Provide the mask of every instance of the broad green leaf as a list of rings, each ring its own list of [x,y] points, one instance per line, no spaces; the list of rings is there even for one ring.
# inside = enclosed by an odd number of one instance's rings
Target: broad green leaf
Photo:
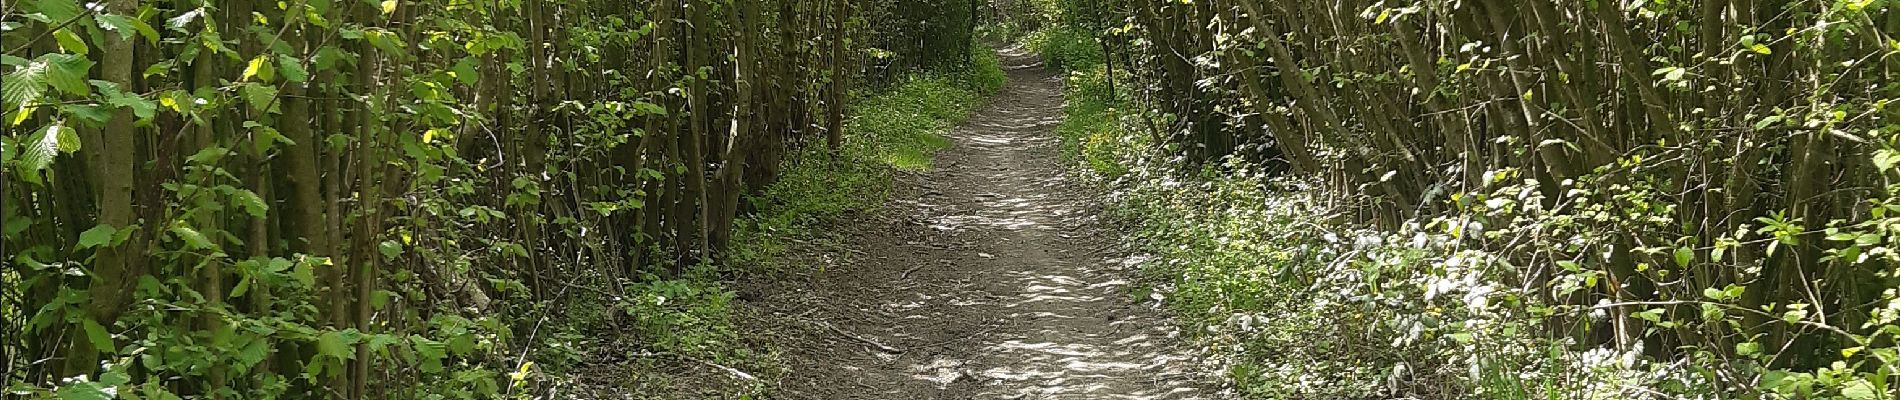
[[[1691,248],[1686,246],[1677,248],[1674,253],[1675,263],[1682,268],[1686,268],[1693,262],[1694,256],[1694,250]]]
[[[69,54],[48,54],[41,57],[49,64],[46,73],[47,82],[57,89],[75,96],[85,96],[90,94],[90,89],[87,83],[87,79],[94,62],[82,56]]]
[[[89,54],[89,46],[79,36],[68,29],[59,29],[52,35],[59,46],[66,51],[74,54],[83,55]]]
[[[304,287],[315,287],[315,262],[307,258],[296,263],[291,270],[291,277]]]
[[[632,103],[632,108],[638,113],[642,115],[657,115],[662,116],[667,114],[667,112],[663,107],[653,103],[642,101],[636,101]]]
[[[46,75],[47,64],[43,62],[33,61],[9,73],[0,80],[0,99],[3,99],[9,109],[25,108],[28,104],[36,103],[43,94],[48,83]]]
[[[118,32],[122,40],[128,39],[135,33],[146,37],[148,41],[154,43],[159,40],[159,36],[155,30],[143,20],[112,14],[103,14],[95,17],[102,29]]]
[[[1640,319],[1651,322],[1659,322],[1661,321],[1664,310],[1660,309],[1650,309],[1633,314]]]
[[[81,150],[82,145],[75,129],[66,126],[56,125],[53,129],[57,132],[48,132],[55,136],[58,150],[61,152],[70,154]]]
[[[456,64],[452,70],[453,73],[458,80],[465,85],[474,85],[479,80],[480,76],[476,69],[477,63],[474,57],[465,57]]]
[[[1769,47],[1763,44],[1756,43],[1748,46],[1749,49],[1754,52],[1759,54],[1766,55],[1772,54],[1772,49]]]
[[[450,338],[447,342],[449,350],[455,354],[460,355],[469,355],[475,350],[475,339],[471,333],[463,333]]]
[[[115,108],[124,107],[131,108],[137,118],[142,121],[153,118],[157,109],[157,103],[138,95],[122,91],[116,83],[92,79],[91,83],[104,98],[106,104]]]
[[[399,4],[397,0],[383,0],[380,4],[381,10],[384,15],[388,15],[393,13],[396,9]]]
[[[13,161],[16,155],[16,143],[11,136],[0,136],[0,166],[3,166]]]
[[[346,335],[340,331],[330,331],[319,336],[316,343],[317,351],[319,357],[331,357],[338,360],[349,360],[355,358],[354,340],[350,335]]]
[[[85,249],[107,244],[112,241],[117,232],[117,228],[106,224],[99,224],[85,231],[80,234],[77,244],[77,249]]]
[[[106,391],[109,387],[103,383],[97,382],[82,382],[73,384],[62,386],[54,393],[58,400],[112,400],[114,396]]]
[[[1893,169],[1895,165],[1900,164],[1900,151],[1896,151],[1889,149],[1882,149],[1874,152],[1872,159],[1873,164],[1880,170],[1888,170]]]
[[[238,189],[232,193],[232,200],[248,214],[255,218],[265,218],[268,207],[264,200],[255,193],[247,189]]]
[[[421,139],[423,143],[432,143],[436,137],[447,137],[451,135],[449,130],[438,128],[433,128],[424,132]]]
[[[386,258],[393,259],[401,255],[403,249],[401,244],[392,240],[385,240],[380,243],[378,247],[379,252]]]
[[[238,352],[235,358],[243,365],[248,366],[254,366],[263,360],[268,356],[270,348],[268,340],[261,337],[253,339]]]
[[[1754,129],[1759,130],[1764,129],[1784,120],[1785,117],[1778,115],[1774,115],[1763,118],[1754,124]]]
[[[267,59],[265,55],[260,55],[248,61],[248,62],[246,67],[241,74],[240,81],[247,81],[256,76],[263,70],[265,62],[267,62]]]
[[[309,61],[310,67],[305,69],[312,69],[318,71],[327,71],[332,69],[338,61],[354,58],[352,55],[335,46],[323,46],[311,55]]]
[[[172,234],[176,236],[186,244],[188,248],[200,250],[211,250],[216,248],[216,245],[200,232],[180,222],[175,224],[169,229]]]
[[[287,55],[280,55],[278,61],[279,69],[285,79],[294,82],[305,82],[308,78],[308,72],[298,59]]]
[[[240,94],[251,107],[255,111],[276,113],[279,108],[275,103],[278,91],[275,86],[252,83],[244,85],[240,87]]]
[[[169,29],[181,32],[186,32],[186,28],[195,20],[200,17],[205,15],[206,9],[201,7],[193,10],[182,13],[177,16],[166,20],[165,24]]]
[[[58,132],[63,130],[58,124],[38,131],[39,133],[23,143],[24,147],[16,166],[22,175],[31,182],[38,182],[39,176],[37,172],[50,166],[59,151]]]
[[[115,352],[115,347],[111,335],[102,325],[90,318],[81,319],[82,328],[88,339],[95,348],[102,352],[109,353]]]
[[[63,24],[69,20],[80,16],[82,11],[78,1],[74,0],[35,0],[29,2],[28,12],[42,14],[47,20],[40,21],[54,24]]]
[[[443,368],[442,360],[447,357],[447,345],[443,342],[432,340],[422,336],[416,335],[410,337],[412,347],[421,361],[420,369],[424,372],[431,373],[440,372]]]
[[[1873,384],[1863,379],[1856,378],[1842,386],[1840,390],[1841,396],[1848,400],[1874,400],[1887,398],[1887,396],[1875,388]]]

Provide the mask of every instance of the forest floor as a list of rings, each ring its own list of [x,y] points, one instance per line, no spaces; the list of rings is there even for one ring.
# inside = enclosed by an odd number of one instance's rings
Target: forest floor
[[[1118,234],[1100,214],[1099,191],[1068,179],[1053,130],[1062,117],[1061,79],[1021,50],[1003,52],[1010,84],[985,107],[947,135],[955,144],[939,153],[930,171],[898,177],[887,209],[840,226],[833,249],[796,255],[793,264],[817,271],[804,279],[740,285],[741,298],[753,307],[755,331],[781,337],[781,357],[790,371],[775,384],[779,397],[818,399],[1197,399],[1214,397],[1197,381],[1196,362],[1154,302],[1131,291],[1133,261],[1118,246]]]

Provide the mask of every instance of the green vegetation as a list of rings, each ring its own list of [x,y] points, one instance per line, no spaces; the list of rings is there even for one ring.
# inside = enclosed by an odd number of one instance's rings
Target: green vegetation
[[[1153,256],[1141,269],[1151,291],[1164,298],[1186,330],[1224,366],[1224,378],[1245,398],[1642,399],[1658,398],[1889,399],[1900,397],[1900,232],[1896,110],[1895,3],[1845,1],[1568,3],[1438,2],[1336,4],[1332,2],[1052,0],[1028,41],[1067,73],[1068,117],[1059,131],[1078,167],[1116,190],[1116,215],[1136,227],[1130,236]]]
[[[950,144],[942,134],[985,103],[985,99],[1001,88],[1006,80],[994,53],[973,48],[975,62],[962,70],[917,75],[892,88],[865,96],[853,102],[853,112],[847,123],[847,139],[841,157],[815,150],[791,158],[781,180],[750,200],[759,213],[747,218],[736,233],[735,260],[740,264],[766,263],[786,249],[787,239],[813,237],[812,230],[851,214],[877,211],[887,202],[894,171],[917,171],[928,168],[931,154]]]
[[[6,398],[97,399],[440,399],[545,398],[575,370],[602,359],[687,360],[749,366],[771,364],[769,351],[734,328],[734,296],[720,282],[769,252],[771,236],[874,205],[892,167],[917,168],[943,140],[933,137],[1002,84],[995,60],[973,46],[978,2],[826,0],[527,1],[365,0],[259,1],[23,0],[0,6],[1,91],[0,205],[0,369]]]

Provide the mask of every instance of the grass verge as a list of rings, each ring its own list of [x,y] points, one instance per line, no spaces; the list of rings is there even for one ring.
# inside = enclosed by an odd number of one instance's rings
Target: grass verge
[[[888,200],[895,173],[929,169],[932,154],[952,144],[943,134],[965,119],[1007,82],[996,55],[986,49],[978,49],[966,70],[916,75],[884,90],[854,95],[846,127],[844,147],[835,153],[819,145],[807,147],[786,162],[779,180],[758,195],[747,198],[756,212],[737,221],[732,246],[723,270],[728,273],[769,273],[809,267],[789,264],[788,252],[808,250],[796,244],[825,241],[824,227],[834,225],[850,215],[877,212]],[[785,372],[773,349],[777,344],[738,333],[734,296],[719,270],[701,268],[679,279],[654,281],[635,286],[621,306],[636,319],[632,335],[655,353],[694,363],[734,368],[756,378],[738,389],[704,389],[698,380],[666,372],[661,364],[635,365],[631,387],[646,396],[668,396],[660,393],[677,393],[680,398],[695,398],[716,390],[724,398],[761,398],[766,395],[768,383]]]

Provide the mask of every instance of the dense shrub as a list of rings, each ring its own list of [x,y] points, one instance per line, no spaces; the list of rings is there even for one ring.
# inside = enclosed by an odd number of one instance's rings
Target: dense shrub
[[[1128,57],[1166,70],[1136,71],[1113,86],[1143,91],[1111,100],[1102,66],[1055,62],[1068,70],[1068,118],[1061,129],[1065,146],[1084,171],[1115,188],[1116,215],[1136,227],[1133,236],[1153,257],[1141,270],[1190,333],[1224,366],[1225,378],[1245,398],[1718,399],[1892,399],[1900,373],[1900,270],[1896,134],[1891,124],[1892,74],[1866,42],[1839,42],[1850,34],[1868,34],[1874,4],[1788,2],[1794,18],[1832,21],[1830,33],[1783,31],[1817,52],[1793,54],[1746,38],[1729,61],[1753,66],[1763,56],[1826,59],[1828,76],[1862,83],[1850,87],[1816,86],[1809,97],[1772,95],[1776,84],[1742,84],[1782,109],[1710,94],[1699,103],[1752,114],[1739,122],[1691,112],[1682,117],[1717,127],[1671,133],[1743,147],[1686,145],[1678,141],[1628,142],[1601,164],[1538,157],[1540,146],[1562,146],[1568,154],[1595,151],[1553,132],[1537,147],[1515,133],[1486,131],[1510,124],[1484,88],[1509,76],[1472,73],[1481,67],[1523,72],[1517,62],[1560,62],[1498,53],[1498,42],[1470,45],[1429,74],[1455,91],[1411,92],[1401,53],[1326,53],[1327,40],[1405,41],[1403,25],[1433,29],[1459,21],[1418,19],[1421,8],[1445,16],[1484,10],[1429,2],[1406,8],[1369,7],[1362,19],[1301,13],[1314,2],[1250,3],[1287,25],[1323,22],[1370,27],[1370,33],[1316,37],[1267,35],[1238,1],[1206,4],[1131,5],[1157,14],[1135,16]],[[1452,136],[1485,131],[1499,147],[1471,152],[1408,136],[1381,143],[1393,111],[1448,107],[1439,101],[1473,102],[1467,131],[1439,132],[1445,114],[1405,115],[1393,129]],[[1679,34],[1669,28],[1705,24],[1679,3],[1634,5],[1635,16],[1578,14],[1586,32],[1627,17],[1658,38]],[[1673,97],[1717,79],[1665,67],[1635,84],[1656,86]],[[1596,107],[1551,106],[1544,117],[1560,124]],[[1576,94],[1545,88],[1508,96],[1512,102]],[[1229,152],[1201,153],[1215,136],[1243,140]],[[1636,87],[1612,74],[1600,74],[1599,88]],[[1842,111],[1805,115],[1799,129],[1787,123],[1795,109]],[[1658,45],[1637,49],[1639,54],[1674,54],[1683,48]],[[1808,186],[1813,172],[1829,176],[1830,191]],[[1215,18],[1208,31],[1160,31],[1165,26],[1201,26]],[[1282,153],[1304,135],[1307,154]],[[1403,183],[1407,174],[1441,177],[1436,181]],[[1745,73],[1699,64],[1697,73]],[[1212,135],[1196,126],[1210,120],[1222,127]],[[1265,54],[1272,45],[1293,46],[1287,53]],[[1771,70],[1799,78],[1814,70]],[[1411,93],[1388,103],[1378,93]],[[1325,84],[1303,93],[1297,81]],[[1274,61],[1307,63],[1298,72]],[[1782,131],[1793,128],[1793,136],[1747,134]],[[1815,200],[1789,201],[1795,191]],[[1165,66],[1184,55],[1191,64]]]
[[[930,154],[951,144],[942,134],[983,105],[987,97],[1000,90],[1006,79],[994,53],[986,49],[972,49],[974,62],[963,70],[915,76],[885,91],[863,95],[852,103],[852,114],[847,122],[845,148],[836,156],[814,149],[790,159],[781,180],[750,200],[759,212],[743,222],[738,234],[735,258],[743,264],[762,262],[784,250],[785,238],[803,236],[819,223],[835,221],[846,213],[876,210],[886,201],[893,171],[918,171],[930,167]]]

